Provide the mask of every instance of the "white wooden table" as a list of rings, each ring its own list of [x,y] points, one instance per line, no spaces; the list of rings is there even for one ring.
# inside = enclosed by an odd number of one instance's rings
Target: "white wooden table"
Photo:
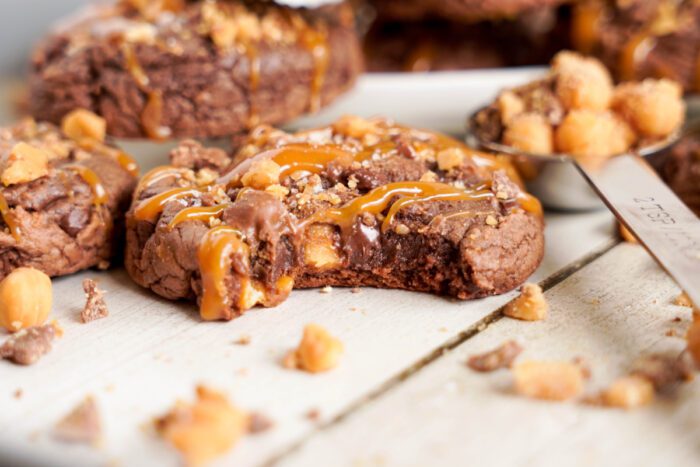
[[[54,314],[66,333],[37,365],[27,368],[0,361],[0,465],[178,465],[178,455],[149,429],[152,418],[166,412],[178,398],[192,399],[195,385],[201,382],[226,393],[239,407],[264,412],[276,425],[260,435],[247,437],[214,465],[352,466],[499,465],[700,465],[700,398],[698,382],[685,385],[676,397],[633,412],[595,408],[572,403],[549,403],[523,399],[511,394],[509,371],[478,375],[463,365],[469,355],[488,350],[513,337],[525,347],[524,358],[555,360],[583,356],[594,370],[588,389],[593,392],[624,373],[638,356],[653,350],[681,350],[684,340],[666,335],[673,328],[681,335],[689,321],[690,310],[670,303],[680,291],[640,247],[618,242],[612,217],[603,211],[579,214],[547,214],[546,259],[531,280],[543,284],[552,309],[547,320],[530,324],[501,317],[499,309],[517,293],[464,303],[417,293],[363,289],[358,294],[339,288],[326,295],[314,290],[294,292],[288,301],[275,309],[258,309],[228,323],[201,323],[192,304],[167,302],[133,285],[122,269],[103,273],[89,271],[54,281]],[[338,369],[315,376],[282,368],[281,359],[298,341],[305,323],[319,323],[344,342],[346,352]],[[50,437],[53,424],[88,394],[94,395],[104,422],[104,442],[100,448],[63,444]],[[107,292],[110,317],[85,325],[78,321],[84,299],[80,283],[84,277],[96,277]],[[253,339],[248,346],[233,343],[244,334]],[[311,409],[319,411],[318,421],[305,416]],[[148,167],[157,161],[140,154]]]

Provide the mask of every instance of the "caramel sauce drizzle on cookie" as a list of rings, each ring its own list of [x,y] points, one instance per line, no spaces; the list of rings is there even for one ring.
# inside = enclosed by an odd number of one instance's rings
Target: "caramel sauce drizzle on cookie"
[[[4,196],[0,192],[0,215],[7,226],[11,234],[16,241],[20,241],[21,237],[21,230],[12,213],[6,200]]]
[[[139,175],[140,169],[138,163],[128,154],[122,151],[118,151],[116,155],[116,160],[119,165],[130,174],[136,177]]]
[[[149,138],[156,140],[163,140],[169,137],[172,132],[170,128],[162,125],[163,105],[163,96],[161,91],[150,89],[150,79],[139,63],[132,45],[125,40],[122,40],[121,47],[125,60],[127,69],[136,82],[138,86],[147,96],[147,101],[140,117],[140,122],[144,131]]]
[[[244,291],[249,285],[250,278],[249,249],[240,231],[230,226],[218,226],[208,231],[202,239],[197,252],[202,282],[202,296],[200,304],[200,314],[203,319],[208,321],[232,318],[230,308],[237,304],[232,304],[225,281],[227,275],[233,273],[238,280],[240,295],[239,299],[243,299]]]
[[[604,12],[602,3],[596,2],[585,2],[578,4],[574,7],[571,30],[571,38],[575,49],[585,54],[591,54],[594,50],[599,41],[600,23]]]
[[[648,33],[641,33],[632,37],[625,45],[619,57],[619,67],[620,79],[624,81],[634,80],[639,64],[644,62],[653,49],[656,47],[656,38],[652,35]]]
[[[96,207],[107,203],[108,199],[108,194],[98,175],[92,170],[87,167],[78,165],[67,165],[63,168],[76,172],[83,180],[83,181],[89,185],[93,194],[93,203]]]
[[[174,218],[169,223],[167,228],[172,229],[182,222],[196,220],[210,222],[211,219],[219,219],[227,207],[228,208],[231,204],[229,203],[212,206],[197,206],[184,209],[178,212]]]
[[[160,166],[150,170],[144,175],[139,182],[135,192],[137,195],[145,189],[161,181],[170,177],[181,177],[188,170],[182,168],[171,166]]]
[[[202,190],[198,188],[186,187],[180,187],[167,190],[149,198],[143,200],[138,204],[134,210],[134,218],[139,221],[154,221],[169,202],[201,194]]]
[[[311,216],[303,222],[304,226],[313,223],[327,223],[338,225],[345,236],[349,234],[359,215],[366,213],[377,215],[385,211],[394,200],[394,202],[382,223],[382,232],[386,232],[390,228],[395,216],[402,207],[419,202],[440,201],[478,200],[495,196],[488,188],[480,187],[473,189],[460,189],[440,182],[428,182],[412,181],[410,182],[397,182],[381,186],[360,197],[356,198],[340,208],[331,208],[317,213]]]
[[[322,92],[326,76],[330,61],[330,52],[327,40],[327,33],[324,29],[316,30],[307,25],[302,31],[300,36],[301,42],[311,55],[313,62],[313,72],[310,83],[310,92],[309,111],[316,112],[322,107]]]

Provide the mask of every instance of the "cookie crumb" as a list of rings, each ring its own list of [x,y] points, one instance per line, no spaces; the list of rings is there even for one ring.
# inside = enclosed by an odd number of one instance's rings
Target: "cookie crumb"
[[[361,293],[361,288],[359,287],[354,287],[350,289],[350,291],[351,293],[356,294]]]
[[[226,396],[204,386],[198,386],[196,390],[197,400],[192,403],[178,401],[171,411],[155,421],[155,427],[160,436],[173,445],[180,453],[188,465],[200,465],[226,452],[233,447],[248,429],[248,416],[242,411],[231,404]]]
[[[506,305],[504,310],[504,314],[512,318],[528,321],[538,321],[546,318],[549,307],[542,290],[538,284],[528,283],[522,287],[522,292],[520,296]]]
[[[20,330],[8,338],[0,348],[0,357],[21,365],[31,365],[35,363],[52,349],[52,343],[55,338],[62,336],[62,331],[55,322],[41,326],[36,326]]]
[[[252,412],[249,417],[249,421],[248,432],[252,434],[257,434],[262,433],[269,430],[274,427],[274,421],[270,418],[264,414],[259,412]]]
[[[319,290],[320,293],[325,294],[329,294],[332,292],[333,288],[330,286],[325,286]]]
[[[306,412],[305,417],[306,418],[310,421],[315,422],[319,421],[321,416],[320,410],[317,408],[311,408]]]
[[[471,356],[466,363],[468,367],[477,372],[489,372],[504,368],[510,368],[516,357],[522,352],[523,348],[514,340],[509,340],[502,344],[497,348],[481,354]]]
[[[514,387],[517,394],[533,398],[555,401],[565,401],[579,396],[583,390],[585,377],[582,370],[578,365],[568,362],[554,362],[526,361],[513,366]]]
[[[601,396],[603,404],[609,407],[615,407],[627,409],[635,408],[650,404],[653,401],[655,392],[653,384],[646,378],[636,375],[630,375],[618,379],[609,387],[602,392]]]
[[[104,300],[104,292],[97,287],[97,283],[92,279],[86,278],[82,283],[86,298],[86,302],[81,314],[81,319],[82,323],[87,323],[99,319],[107,317],[109,313],[107,306]]]
[[[95,446],[99,444],[102,434],[102,428],[100,416],[95,402],[92,396],[88,396],[78,405],[55,425],[53,433],[54,438],[66,442],[89,444]]]
[[[13,397],[16,399],[21,399],[23,395],[23,391],[20,387],[13,392]]]
[[[344,350],[342,342],[328,333],[325,329],[318,325],[314,324],[310,324],[305,327],[302,339],[298,347],[294,350],[289,352],[283,360],[283,366],[286,368],[294,368],[313,373],[328,371],[336,367]]]

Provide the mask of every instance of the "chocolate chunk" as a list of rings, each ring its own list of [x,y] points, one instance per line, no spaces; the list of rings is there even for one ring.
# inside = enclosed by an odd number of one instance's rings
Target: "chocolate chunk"
[[[471,356],[466,363],[472,370],[480,372],[489,372],[504,368],[510,368],[513,362],[522,351],[522,347],[515,341],[509,340],[497,348],[485,353]]]

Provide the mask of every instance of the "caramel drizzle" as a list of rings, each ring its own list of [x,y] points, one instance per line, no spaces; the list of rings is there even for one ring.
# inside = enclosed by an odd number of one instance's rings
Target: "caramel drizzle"
[[[331,145],[316,146],[296,144],[285,146],[276,150],[271,159],[281,167],[280,174],[280,180],[297,171],[303,171],[317,174],[321,172],[332,162],[338,159],[350,156],[348,152],[343,150],[337,146]],[[352,158],[357,161],[362,156],[359,155]]]
[[[656,45],[656,39],[653,35],[646,33],[641,33],[632,37],[625,45],[620,55],[619,66],[620,79],[624,81],[634,80],[639,63],[644,62]]]
[[[327,41],[327,32],[324,30],[317,31],[308,26],[301,34],[301,42],[307,49],[312,57],[314,68],[310,85],[310,94],[309,111],[316,112],[321,108],[322,102],[322,89],[324,85],[330,59],[329,48]]]
[[[579,3],[574,9],[571,31],[571,37],[574,48],[583,53],[587,54],[591,54],[598,43],[600,22],[603,14],[603,5],[598,2]]]
[[[17,223],[11,210],[7,202],[5,197],[0,192],[0,215],[7,226],[11,234],[16,241],[20,241],[21,237],[21,230],[18,223]]]
[[[145,189],[169,177],[180,176],[185,172],[185,169],[169,166],[159,166],[146,173],[140,180],[136,189],[136,196]]]
[[[98,175],[92,170],[85,166],[73,165],[68,165],[63,168],[76,172],[83,180],[83,181],[89,185],[93,194],[93,203],[96,207],[107,203],[108,199],[108,194]]]
[[[390,228],[394,218],[401,208],[418,202],[439,201],[478,200],[494,197],[493,193],[485,187],[479,187],[472,189],[460,189],[446,184],[435,182],[419,182],[402,182],[392,183],[379,187],[339,208],[332,208],[316,213],[304,221],[303,226],[313,223],[331,223],[339,226],[345,235],[349,234],[358,216],[363,213],[380,214],[387,209],[393,200],[398,197],[389,210],[383,221],[381,229],[384,233]]]
[[[229,226],[218,226],[208,231],[202,239],[197,253],[202,281],[202,296],[200,304],[200,316],[207,321],[232,318],[229,309],[232,305],[225,283],[226,276],[233,270],[237,269],[242,293],[247,287],[249,279],[249,248],[245,242],[243,234],[238,230]],[[235,260],[237,268],[232,267]]]
[[[250,94],[249,103],[248,128],[251,128],[259,124],[260,118],[255,100],[255,95],[259,87],[261,79],[261,62],[257,47],[252,44],[245,44],[245,52],[248,60],[249,68],[249,78]]]
[[[177,213],[177,215],[169,222],[168,227],[169,229],[173,229],[179,224],[183,222],[196,220],[209,222],[215,218],[220,219],[225,209],[231,205],[230,203],[206,207],[199,206],[186,208]]]
[[[140,116],[140,123],[149,138],[156,140],[163,140],[171,136],[172,132],[170,128],[162,125],[163,103],[163,96],[161,91],[154,91],[149,88],[150,83],[150,79],[142,67],[137,58],[132,46],[127,41],[122,41],[121,46],[125,60],[127,69],[134,79],[142,92],[146,93],[148,97],[147,102]]]
[[[129,155],[123,151],[119,151],[116,156],[116,159],[120,166],[130,174],[135,177],[137,177],[140,171],[138,163]]]
[[[154,221],[169,202],[197,195],[202,193],[202,189],[196,188],[180,187],[167,190],[140,202],[134,210],[134,218],[139,221]]]

